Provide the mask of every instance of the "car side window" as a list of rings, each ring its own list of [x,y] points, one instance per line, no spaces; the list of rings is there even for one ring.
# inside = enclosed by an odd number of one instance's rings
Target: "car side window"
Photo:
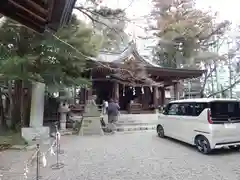
[[[169,104],[168,108],[165,114],[168,115],[186,116],[194,116],[195,112],[195,106],[194,108],[195,104],[193,103],[177,103],[173,104]]]
[[[206,103],[195,103],[195,111],[194,116],[199,116],[202,112],[202,111],[208,107],[208,104]]]
[[[180,113],[177,115],[186,116],[193,116],[194,112],[194,104],[192,103],[182,103],[180,104],[179,105],[179,109],[178,113]]]
[[[178,109],[179,105],[177,104],[169,104],[168,109],[166,113],[166,115],[178,115]]]
[[[202,112],[204,109],[208,108],[208,104],[206,103],[200,103],[191,102],[187,103],[173,103],[168,105],[164,113],[165,115],[169,115],[186,116],[199,116]]]

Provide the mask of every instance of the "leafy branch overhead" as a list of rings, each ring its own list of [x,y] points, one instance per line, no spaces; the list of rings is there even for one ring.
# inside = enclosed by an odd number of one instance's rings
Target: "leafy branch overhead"
[[[102,46],[101,49],[105,50],[116,51],[120,51],[126,46],[129,41],[128,36],[124,31],[126,24],[127,20],[125,11],[120,9],[113,9],[106,7],[95,8],[90,7],[80,6],[76,6],[75,9],[77,10],[85,16],[90,20],[92,21],[93,27],[99,33],[103,36]]]
[[[1,53],[0,62],[0,73],[4,75],[6,78],[37,81],[41,81],[50,84],[62,84],[69,85],[87,83],[89,82],[82,77],[82,73],[86,65],[86,56],[96,56],[100,45],[101,37],[95,34],[93,30],[86,27],[84,23],[73,17],[69,25],[59,30],[56,35],[48,34],[40,35],[20,25],[13,21],[9,20],[5,23],[3,28],[0,29],[0,37],[1,41],[0,48]],[[75,48],[70,47],[58,40],[56,37],[61,39]],[[83,54],[79,54],[75,49],[76,49]]]

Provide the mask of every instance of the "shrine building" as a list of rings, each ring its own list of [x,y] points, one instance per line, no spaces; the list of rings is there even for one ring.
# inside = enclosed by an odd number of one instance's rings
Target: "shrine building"
[[[166,89],[171,86],[173,87],[174,95],[174,99],[177,99],[178,95],[180,81],[186,79],[199,78],[204,72],[204,70],[188,69],[163,68],[142,57],[138,52],[135,44],[131,43],[122,53],[117,53],[101,52],[97,58],[91,61],[90,65],[91,69],[88,74],[92,82],[92,88],[87,90],[83,88],[80,92],[80,103],[85,104],[88,94],[95,94],[97,97],[97,104],[102,104],[103,100],[108,100],[111,98],[118,101],[122,112],[131,113],[144,113],[149,112],[165,104],[166,100],[165,96]]]

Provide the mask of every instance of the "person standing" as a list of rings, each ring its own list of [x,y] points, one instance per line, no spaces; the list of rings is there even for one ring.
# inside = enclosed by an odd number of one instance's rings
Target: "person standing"
[[[108,106],[108,101],[104,100],[103,103],[103,114],[104,116],[107,112]]]
[[[113,102],[115,101],[112,99],[110,99],[110,103],[109,101],[107,112],[108,116],[108,127],[111,131],[112,132],[114,133],[116,130],[116,126],[115,124],[118,120],[119,112],[120,108],[117,102]]]

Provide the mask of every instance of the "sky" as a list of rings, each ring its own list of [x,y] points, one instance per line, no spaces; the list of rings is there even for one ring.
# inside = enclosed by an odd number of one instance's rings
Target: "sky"
[[[147,34],[146,33],[143,28],[148,26],[148,23],[146,19],[146,16],[150,14],[152,7],[152,5],[151,0],[102,0],[102,5],[106,5],[113,8],[120,8],[124,9],[129,19],[130,19],[131,23],[128,23],[128,25],[125,31],[129,34],[132,39],[136,40],[137,44],[138,47],[141,52],[142,55],[147,55],[150,53],[149,50],[146,50],[147,47],[153,45],[155,42],[152,40],[144,40],[137,38],[140,36],[144,36]],[[233,24],[240,24],[240,16],[236,15],[239,10],[240,5],[240,1],[238,0],[197,0],[196,5],[198,8],[207,10],[210,8],[214,11],[218,12],[218,18],[217,20],[221,21],[226,19],[232,21]]]
[[[233,21],[233,23],[240,23],[240,17],[235,14],[239,11],[240,4],[240,0],[227,0],[229,1],[223,0],[197,0],[196,3],[197,7],[203,9],[207,9],[211,8],[214,12],[215,11],[219,12],[219,19],[227,19]],[[116,7],[125,9],[126,7],[126,10],[125,10],[130,18],[142,18],[143,20],[142,16],[149,14],[151,11],[152,6],[151,4],[151,0],[102,0],[102,4],[111,7],[116,8]]]
[[[209,7],[215,11],[219,12],[219,19],[226,19],[231,21],[236,24],[240,23],[240,18],[237,14],[238,10],[239,12],[240,1],[238,0],[226,0],[197,0],[197,7],[205,9]]]
[[[129,19],[129,21],[125,31],[132,39],[136,40],[137,44],[139,50],[142,55],[150,55],[150,50],[146,48],[153,45],[157,42],[151,39],[145,40],[139,38],[139,36],[143,37],[150,32],[145,32],[144,28],[148,26],[148,22],[145,17],[151,13],[152,5],[151,0],[98,0],[103,2],[101,5],[106,6],[113,8],[119,8],[124,9]],[[227,0],[229,1],[223,0],[196,0],[196,5],[198,8],[207,10],[210,8],[214,11],[218,12],[218,18],[217,20],[221,21],[226,19],[231,21],[235,24],[240,24],[240,16],[236,15],[239,10],[240,4],[240,0]],[[77,0],[80,2],[85,0]]]

